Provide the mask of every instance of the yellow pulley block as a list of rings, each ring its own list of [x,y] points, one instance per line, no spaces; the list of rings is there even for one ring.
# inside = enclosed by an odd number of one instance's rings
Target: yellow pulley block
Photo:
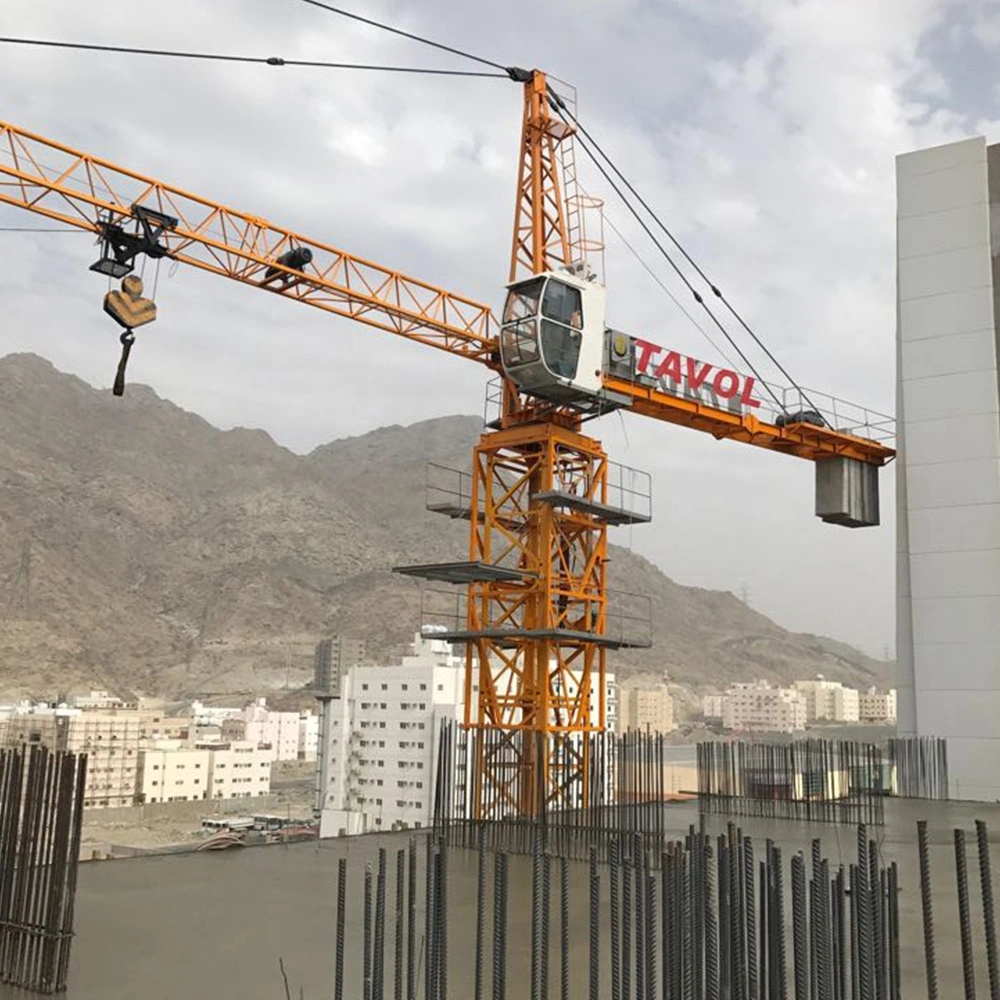
[[[134,275],[128,275],[122,279],[121,291],[115,290],[108,292],[104,299],[104,311],[114,319],[119,325],[128,330],[147,324],[156,319],[156,306],[153,301],[142,297],[143,285],[141,278]]]

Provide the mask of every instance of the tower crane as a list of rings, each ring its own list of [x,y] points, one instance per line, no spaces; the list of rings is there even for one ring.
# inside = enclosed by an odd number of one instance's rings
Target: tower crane
[[[509,281],[499,321],[489,306],[239,211],[0,121],[0,201],[100,235],[102,251],[92,270],[127,280],[137,259],[165,257],[476,362],[500,378],[500,411],[474,447],[469,490],[445,512],[470,522],[468,562],[400,568],[403,572],[466,587],[464,619],[442,637],[466,644],[466,727],[473,732],[471,813],[478,818],[587,806],[601,795],[592,773],[592,736],[605,728],[605,670],[607,651],[633,642],[610,628],[606,575],[608,526],[650,519],[613,498],[609,459],[599,441],[583,432],[585,421],[610,411],[626,411],[811,461],[816,465],[817,514],[829,522],[855,527],[878,524],[877,470],[895,454],[867,416],[852,422],[836,412],[804,407],[800,391],[779,389],[607,327],[604,288],[590,269],[572,200],[574,124],[566,120],[543,71],[510,69],[509,75],[523,86],[524,108]]]

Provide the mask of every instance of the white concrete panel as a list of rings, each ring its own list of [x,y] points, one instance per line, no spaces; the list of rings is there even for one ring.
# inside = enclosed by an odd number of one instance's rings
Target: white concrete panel
[[[951,782],[950,797],[973,801],[995,801],[1000,799],[1000,739],[979,739],[954,736],[948,738],[947,749],[949,776]]]
[[[907,344],[901,358],[903,379],[907,380],[973,371],[996,367],[996,351],[994,330],[988,328],[977,331],[923,339]]]
[[[1000,548],[1000,503],[919,510],[909,510],[908,515],[908,532],[911,558],[921,553],[935,552],[966,551]]]
[[[897,689],[897,731],[900,736],[914,736],[918,734],[918,724],[916,716],[915,699],[913,688],[898,684]]]
[[[901,185],[908,179],[925,174],[975,163],[986,164],[987,148],[985,138],[981,136],[971,138],[934,147],[898,154],[896,158],[896,169],[897,183]]]
[[[899,336],[903,344],[929,337],[940,337],[967,332],[988,329],[993,330],[993,314],[992,289],[989,285],[899,303]]]
[[[910,510],[991,503],[1000,502],[1000,464],[991,458],[979,460],[912,466],[907,470],[908,501]],[[911,527],[911,540],[914,533]]]
[[[915,674],[921,689],[927,691],[1000,689],[1000,643],[931,643],[914,647]],[[1000,718],[996,723],[1000,733]]]
[[[898,220],[897,234],[898,256],[901,261],[916,256],[976,246],[989,247],[990,225],[988,206],[984,203],[976,203],[926,215],[912,216]]]
[[[926,553],[910,556],[910,575],[913,598],[1000,596],[1000,549],[974,551]],[[998,661],[997,685],[1000,689],[1000,661]]]
[[[997,415],[988,413],[968,417],[921,421],[912,423],[905,428],[906,440],[906,462],[909,467],[937,462],[959,461],[1000,456],[1000,420]]]
[[[899,261],[898,274],[898,297],[903,301],[988,285],[991,281],[991,258],[988,245],[983,245],[921,255]]]
[[[912,600],[913,622],[913,638],[915,647],[931,643],[1000,643],[1000,597],[971,597],[967,598]],[[998,732],[1000,732],[1000,716],[998,716]]]
[[[907,420],[911,422],[994,413],[999,409],[997,376],[995,370],[984,369],[980,371],[968,372],[903,381],[903,396]]]
[[[988,201],[986,163],[985,158],[980,162],[967,162],[951,168],[901,179],[897,191],[897,216],[903,218],[938,212],[966,205]]]
[[[922,728],[928,733],[947,737],[958,735],[965,737],[999,737],[998,724],[1000,717],[1000,691],[920,691],[918,687],[917,699]],[[1000,774],[994,777],[1000,784]]]

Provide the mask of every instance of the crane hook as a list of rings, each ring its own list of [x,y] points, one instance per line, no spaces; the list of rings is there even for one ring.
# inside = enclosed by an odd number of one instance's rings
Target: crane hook
[[[120,341],[122,345],[122,350],[116,373],[113,388],[113,395],[121,397],[124,393],[126,368],[130,353],[135,340],[134,332],[130,329],[126,329],[120,336]]]

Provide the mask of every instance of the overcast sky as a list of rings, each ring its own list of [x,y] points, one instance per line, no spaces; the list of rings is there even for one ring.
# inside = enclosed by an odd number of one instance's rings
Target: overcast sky
[[[446,0],[343,0],[351,9],[507,64],[540,67],[577,87],[581,119],[800,384],[890,413],[894,397],[894,157],[898,153],[979,133],[997,139],[1000,6],[995,0],[510,0],[502,5]],[[515,83],[167,60],[0,46],[0,118],[498,307],[507,273],[522,95]],[[655,523],[617,535],[684,584],[732,590],[788,628],[830,634],[880,656],[894,642],[893,469],[882,473],[883,527],[855,531],[824,525],[813,517],[813,471],[810,464],[637,418],[611,416],[594,425],[614,459],[653,473]],[[484,377],[476,366],[210,275],[163,267],[158,287],[159,320],[139,333],[129,375],[221,427],[258,426],[298,453],[334,438],[451,413],[482,413]],[[3,0],[0,35],[308,59],[477,68],[460,60],[292,0],[90,0]],[[99,307],[107,283],[86,269],[96,254],[88,236],[0,233],[0,353],[32,350],[99,387],[109,386],[117,359],[117,333]],[[605,270],[611,325],[711,361],[722,359],[609,231]],[[678,284],[597,175],[583,168],[586,190],[607,199],[607,215],[673,291]],[[0,207],[0,227],[47,224],[25,213]]]

